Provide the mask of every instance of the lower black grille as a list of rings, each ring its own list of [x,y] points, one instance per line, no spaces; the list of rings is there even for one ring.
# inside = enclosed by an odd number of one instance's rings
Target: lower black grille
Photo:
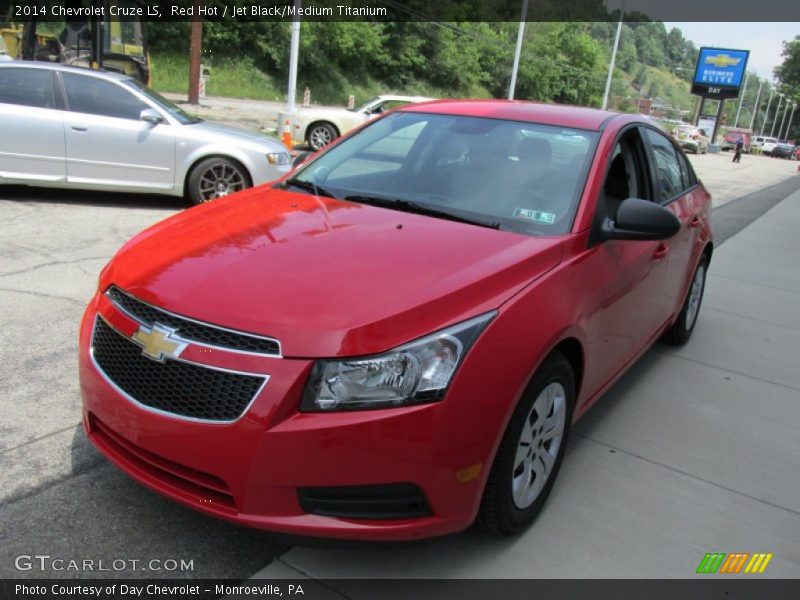
[[[312,514],[324,516],[360,519],[398,519],[422,517],[431,515],[426,497],[419,487],[411,483],[380,484],[378,485],[298,488],[298,500],[303,511]]]
[[[143,405],[180,416],[215,421],[231,421],[240,418],[264,382],[262,377],[228,372],[167,359],[163,364],[142,356],[140,347],[108,325],[103,319],[98,317],[96,321],[92,343],[94,359],[107,378],[132,398]]]

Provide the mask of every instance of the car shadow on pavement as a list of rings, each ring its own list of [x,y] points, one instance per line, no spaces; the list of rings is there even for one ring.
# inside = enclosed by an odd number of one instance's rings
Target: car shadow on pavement
[[[244,579],[262,568],[288,549],[262,531],[241,527],[200,514],[164,498],[133,481],[104,458],[91,444],[80,424],[74,428],[71,450],[72,475],[2,508],[4,529],[15,533],[5,539],[0,555],[0,577],[15,576],[7,571],[16,556],[34,551],[56,558],[95,561],[93,571],[37,569],[24,572],[26,578],[68,577],[161,578],[201,578]],[[107,569],[97,573],[100,559]],[[180,569],[181,561],[190,562],[190,567]],[[177,561],[178,569],[173,569],[168,559]]]
[[[98,191],[70,190],[5,185],[0,187],[0,200],[5,200],[19,202],[26,202],[104,206],[111,208],[122,208],[175,211],[191,206],[185,199],[171,196],[156,194],[141,194]]]

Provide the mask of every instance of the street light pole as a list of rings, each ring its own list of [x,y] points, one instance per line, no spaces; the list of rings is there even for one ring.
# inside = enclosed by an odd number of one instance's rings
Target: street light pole
[[[778,115],[780,112],[780,108],[782,100],[783,100],[784,94],[780,93],[779,96],[779,101],[776,110],[775,118],[774,118],[772,126],[770,133],[770,137],[774,137],[774,134],[775,126],[777,123],[777,119]]]
[[[287,112],[294,113],[296,106],[296,95],[297,71],[299,48],[300,24],[300,17],[299,15],[302,4],[301,0],[295,0],[294,4],[295,8],[295,12],[291,26],[290,57],[288,89],[286,108]]]
[[[754,127],[757,114],[760,103],[762,87],[764,83],[762,79],[759,84],[759,89],[758,87],[757,95],[749,127],[750,131],[754,133]]]
[[[528,0],[523,0],[522,11],[519,26],[514,58],[508,95],[508,100],[513,100],[514,98],[517,76],[524,32],[528,6]]]
[[[781,137],[781,132],[788,112],[789,106],[789,99],[787,98],[784,114],[782,118],[781,123],[778,130],[778,138],[781,139],[786,139]]]
[[[602,104],[602,109],[606,110],[608,105],[608,101],[617,51],[622,27],[623,23],[625,2],[623,2],[620,12],[620,19],[617,28],[609,66],[607,78]]]
[[[762,122],[762,127],[761,127],[759,135],[762,136],[764,135],[764,131],[765,129],[769,111],[774,92],[774,88],[771,87],[768,102],[766,109],[764,118]]]
[[[743,103],[745,94],[747,87],[749,79],[749,72],[747,72],[745,77],[745,81],[741,91],[741,96],[739,105],[737,111],[734,124],[734,128],[738,127],[738,122]]]
[[[797,103],[793,103],[792,108],[787,126],[786,131],[784,135],[784,139],[788,139],[788,135],[793,117],[795,111],[797,107]]]

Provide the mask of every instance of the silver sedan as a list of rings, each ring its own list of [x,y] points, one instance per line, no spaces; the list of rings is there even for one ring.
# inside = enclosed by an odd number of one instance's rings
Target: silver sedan
[[[180,108],[130,77],[118,74],[44,63],[14,61],[0,63],[0,182],[67,188],[166,194],[185,197],[198,204],[248,187],[277,179],[291,168],[290,156],[283,145],[269,137],[192,117]]]

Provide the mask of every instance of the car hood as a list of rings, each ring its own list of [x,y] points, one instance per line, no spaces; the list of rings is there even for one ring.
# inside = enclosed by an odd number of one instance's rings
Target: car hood
[[[286,150],[277,140],[266,135],[212,121],[202,121],[200,122],[184,125],[184,133],[208,140],[214,139],[220,141],[234,140],[238,142],[248,142],[262,146],[274,151]]]
[[[133,237],[117,254],[101,277],[101,290],[114,283],[146,302],[195,319],[276,338],[281,342],[285,357],[355,356],[381,352],[428,333],[495,308],[562,260],[564,237],[536,238],[482,227],[261,186],[178,214]]]

